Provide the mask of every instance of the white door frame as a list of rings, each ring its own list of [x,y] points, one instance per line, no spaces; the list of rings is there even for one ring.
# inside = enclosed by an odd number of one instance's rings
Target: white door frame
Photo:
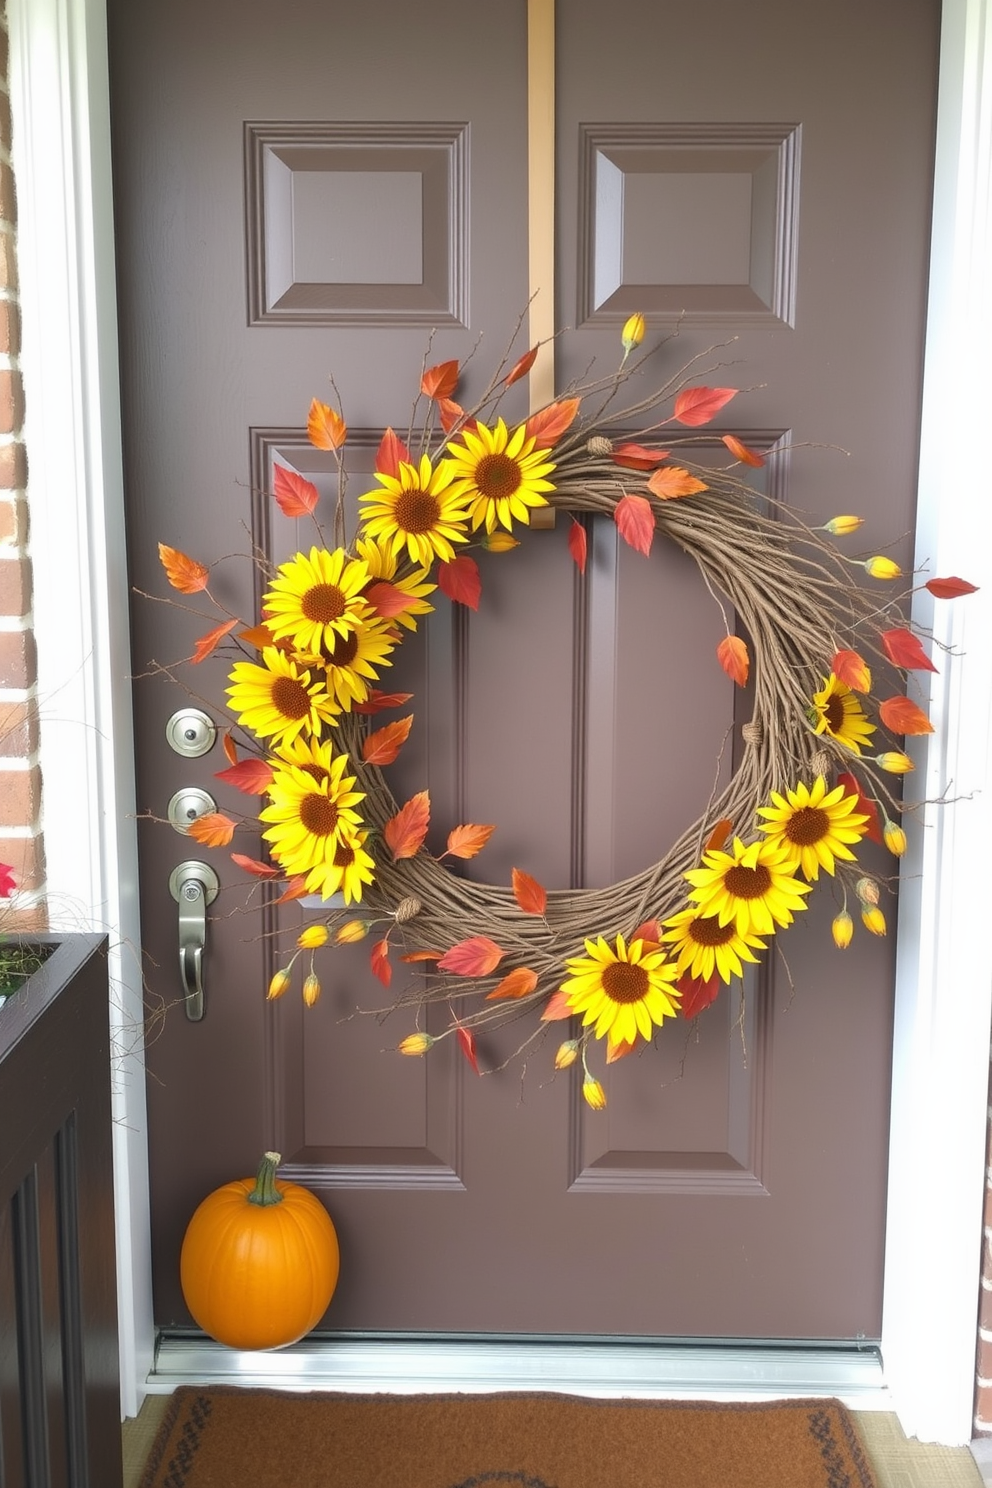
[[[938,732],[918,756],[919,795],[962,797],[950,810],[921,810],[904,866],[899,929],[883,1336],[885,1376],[905,1429],[921,1438],[955,1444],[970,1439],[982,1225],[992,989],[992,939],[975,925],[986,904],[992,821],[992,647],[992,503],[987,475],[980,481],[954,459],[971,439],[970,460],[988,462],[986,430],[992,399],[992,200],[992,0],[944,0],[930,308],[923,408],[917,561],[932,573],[960,574],[983,587],[979,594],[931,609],[924,590],[918,615],[950,649],[931,685],[930,710]],[[123,1412],[136,1412],[153,1355],[146,1158],[138,960],[126,950],[139,939],[118,378],[105,0],[8,0],[17,189],[35,604],[43,720],[44,828],[53,919],[60,927],[107,927],[115,944],[112,1020],[122,1050],[114,1083]]]

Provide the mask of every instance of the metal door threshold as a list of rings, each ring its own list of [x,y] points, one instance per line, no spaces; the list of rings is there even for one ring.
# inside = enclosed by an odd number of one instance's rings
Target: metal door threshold
[[[893,1409],[876,1345],[811,1344],[581,1339],[551,1339],[462,1336],[315,1335],[282,1351],[250,1352],[231,1350],[197,1334],[165,1334],[160,1338],[147,1386],[149,1393],[168,1393],[181,1384],[222,1384],[302,1390],[335,1390],[362,1393],[419,1393],[553,1391],[604,1398],[760,1400],[831,1396],[860,1411]]]

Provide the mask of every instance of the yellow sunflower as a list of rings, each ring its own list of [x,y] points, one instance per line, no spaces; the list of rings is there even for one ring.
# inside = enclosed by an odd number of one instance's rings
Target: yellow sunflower
[[[484,524],[487,532],[492,533],[498,521],[509,532],[513,517],[529,525],[530,509],[548,505],[544,493],[554,490],[553,483],[543,478],[555,469],[555,463],[548,460],[549,449],[535,449],[535,439],[526,435],[526,425],[520,425],[511,433],[500,417],[493,430],[482,424],[461,432],[447,447],[454,468],[455,492],[470,502],[469,512],[473,531]]]
[[[320,747],[316,760],[317,771],[306,765],[277,765],[267,791],[270,802],[259,814],[260,821],[272,823],[263,833],[273,857],[290,876],[310,873],[313,869],[332,863],[337,845],[364,825],[354,806],[364,799],[365,792],[354,791],[355,777],[344,774],[349,763],[347,754],[332,756],[330,744]]]
[[[337,636],[323,658],[327,687],[345,712],[350,711],[354,703],[366,701],[369,691],[369,681],[378,680],[378,668],[392,665],[388,654],[395,648],[397,633],[392,628],[391,622],[370,620],[346,636]]]
[[[742,961],[757,963],[759,959],[752,951],[766,949],[765,943],[752,933],[741,935],[732,921],[722,925],[716,916],[701,914],[697,907],[691,907],[665,919],[662,941],[671,942],[677,954],[676,970],[679,976],[687,973],[694,978],[707,982],[716,972],[728,985],[733,976],[743,976]]]
[[[428,568],[436,557],[448,563],[454,556],[454,544],[467,541],[466,529],[468,517],[465,502],[451,487],[453,467],[450,461],[441,461],[435,471],[428,456],[423,454],[417,466],[401,461],[397,477],[378,472],[376,476],[383,489],[367,493],[359,499],[365,506],[362,518],[365,536],[374,539],[384,539],[391,554],[396,556],[405,548],[412,563]]]
[[[821,690],[813,695],[811,720],[816,734],[827,734],[857,754],[861,754],[861,748],[869,743],[871,735],[875,732],[875,725],[869,722],[855,693],[832,672]]]
[[[278,574],[263,599],[263,611],[267,628],[276,639],[290,637],[297,649],[303,652],[316,652],[353,632],[371,612],[362,592],[369,580],[369,571],[363,560],[350,558],[342,547],[332,551],[312,547],[309,556],[300,553],[279,567]]]
[[[560,987],[574,1013],[581,1015],[584,1027],[595,1023],[595,1037],[607,1036],[611,1045],[634,1042],[638,1035],[651,1039],[654,1026],[662,1024],[665,1017],[675,1017],[680,994],[673,985],[677,976],[676,968],[657,947],[635,939],[628,948],[622,935],[617,935],[615,950],[601,937],[585,940],[586,956],[568,958],[566,965],[570,974]]]
[[[310,870],[306,877],[306,888],[309,893],[318,893],[325,899],[340,891],[346,904],[361,901],[364,887],[374,881],[375,862],[363,848],[369,834],[363,830],[342,837],[335,846],[333,853],[320,864]]]
[[[400,589],[410,602],[407,608],[393,618],[397,623],[412,631],[417,628],[417,616],[433,613],[433,606],[426,602],[424,596],[435,591],[437,586],[428,582],[429,568],[419,567],[404,575],[399,572],[399,562],[386,541],[369,538],[358,538],[356,545],[359,556],[368,566],[370,577],[370,586],[376,582],[385,581]]]
[[[319,735],[324,724],[335,724],[340,708],[327,691],[322,676],[311,681],[311,671],[276,647],[265,647],[262,652],[262,667],[250,662],[236,662],[230,672],[231,685],[227,690],[231,709],[238,717],[238,722],[260,737],[270,737],[281,742],[292,739],[300,734]]]
[[[772,805],[758,808],[758,815],[768,819],[759,825],[770,841],[787,850],[795,867],[810,881],[817,880],[821,868],[833,876],[835,860],[852,861],[856,858],[849,845],[859,842],[869,827],[869,817],[858,811],[858,797],[839,786],[829,791],[825,779],[820,775],[811,788],[801,783],[793,790],[787,790],[785,797],[774,791],[771,796]]]
[[[735,837],[732,852],[712,849],[703,855],[703,867],[687,871],[684,875],[692,887],[688,897],[698,905],[701,916],[716,916],[721,924],[733,924],[739,936],[773,934],[776,926],[790,925],[795,911],[805,908],[804,896],[812,891],[810,886],[793,877],[793,859],[777,845],[763,840],[746,846]]]

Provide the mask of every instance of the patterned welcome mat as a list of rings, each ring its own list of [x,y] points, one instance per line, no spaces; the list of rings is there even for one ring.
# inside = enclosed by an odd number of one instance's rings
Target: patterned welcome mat
[[[222,1387],[185,1387],[178,1389],[154,1445],[140,1488],[481,1488],[503,1484],[507,1488],[875,1488],[875,1482],[849,1414],[838,1402],[821,1400],[743,1405],[592,1400],[554,1394],[408,1396],[290,1393]]]

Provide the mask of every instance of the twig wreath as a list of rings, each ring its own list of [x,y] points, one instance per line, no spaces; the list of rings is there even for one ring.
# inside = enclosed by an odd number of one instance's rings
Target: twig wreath
[[[643,364],[644,317],[635,314],[623,326],[620,368],[509,428],[497,411],[505,391],[531,369],[539,347],[509,366],[505,356],[480,401],[466,410],[454,400],[461,369],[455,360],[425,367],[406,438],[387,429],[376,456],[376,488],[361,496],[359,534],[347,545],[343,519],[345,422],[338,411],[314,398],[306,427],[313,446],[333,453],[339,473],[333,547],[325,544],[314,483],[277,465],[272,496],[287,518],[313,517],[315,545],[266,573],[260,622],[246,628],[209,593],[210,568],[163,544],[159,553],[171,586],[185,594],[203,592],[225,617],[196,644],[193,664],[219,649],[234,655],[227,696],[235,725],[224,738],[230,764],[217,777],[265,803],[245,823],[262,830],[269,861],[231,854],[248,875],[281,887],[276,903],[319,894],[328,913],[299,932],[293,954],[269,982],[269,999],[285,995],[298,957],[309,966],[301,988],[308,1007],[321,996],[314,952],[374,936],[370,965],[389,988],[395,963],[425,963],[392,1006],[414,1010],[416,1028],[398,1045],[402,1054],[423,1055],[441,1038],[453,1036],[478,1073],[477,1032],[532,1008],[535,1034],[550,1020],[578,1019],[553,1060],[559,1070],[582,1059],[584,1098],[594,1110],[605,1106],[605,1089],[588,1064],[591,1043],[604,1039],[607,1064],[649,1041],[667,1018],[694,1018],[801,913],[821,873],[835,878],[844,899],[831,927],[836,947],[847,948],[854,934],[853,904],[870,934],[886,934],[878,881],[859,870],[855,850],[863,837],[882,842],[897,857],[907,846],[891,779],[914,768],[901,747],[876,748],[875,734],[901,737],[933,731],[924,711],[906,694],[874,699],[869,660],[908,672],[937,669],[901,612],[911,588],[885,589],[903,576],[889,557],[845,558],[831,540],[857,532],[863,519],[842,514],[813,529],[759,495],[734,472],[765,461],[733,434],[721,436],[733,463],[716,470],[688,459],[699,430],[729,404],[737,389],[693,385],[697,359],[646,397],[621,407],[620,392]],[[548,891],[521,866],[508,885],[484,885],[452,875],[442,859],[476,857],[496,827],[472,823],[453,825],[439,857],[425,849],[431,803],[426,789],[398,804],[384,774],[411,732],[413,713],[379,727],[373,716],[412,700],[375,686],[393,651],[433,608],[426,598],[438,588],[454,602],[478,609],[482,582],[470,546],[506,553],[517,545],[512,528],[546,506],[610,517],[629,546],[648,557],[657,533],[693,558],[728,627],[716,659],[738,686],[752,679],[754,704],[739,765],[730,783],[651,868],[605,889]],[[208,847],[228,846],[239,822],[216,811],[191,823],[190,835]],[[573,516],[567,547],[580,572],[586,572],[586,530]],[[953,599],[975,587],[954,576],[925,581],[933,596]],[[421,1024],[429,1003],[446,1004],[450,1026],[432,1035]],[[638,443],[623,442],[616,431],[639,429]]]

